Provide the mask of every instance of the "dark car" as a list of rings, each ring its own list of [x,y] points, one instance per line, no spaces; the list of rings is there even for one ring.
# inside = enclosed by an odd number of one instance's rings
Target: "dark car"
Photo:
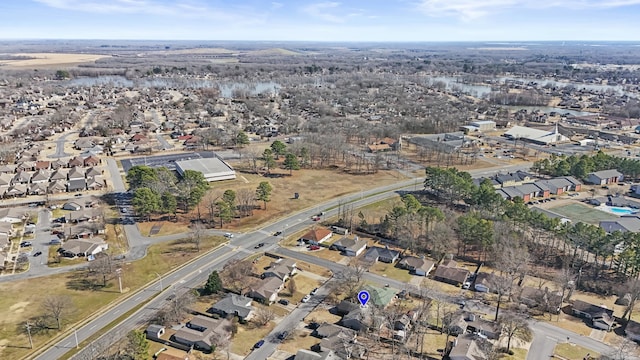
[[[74,197],[80,197],[84,195],[81,193],[77,193],[79,194],[75,194]]]
[[[33,254],[34,257],[38,257],[38,256],[42,255],[42,251],[38,251]]]
[[[287,338],[288,334],[288,331],[284,331],[279,334],[278,333],[278,338],[279,340],[283,340]]]
[[[32,246],[32,242],[28,241],[24,241],[20,243],[20,247],[28,247]]]
[[[266,244],[262,243],[257,244],[254,248],[257,249],[262,247]]]
[[[278,231],[274,233],[273,236],[280,236],[282,233],[282,231]]]
[[[259,340],[254,346],[255,349],[259,348],[263,346],[265,342],[265,340],[261,339],[263,340]]]
[[[287,305],[289,305],[289,300],[285,299],[281,299],[277,302],[279,303],[286,306]]]

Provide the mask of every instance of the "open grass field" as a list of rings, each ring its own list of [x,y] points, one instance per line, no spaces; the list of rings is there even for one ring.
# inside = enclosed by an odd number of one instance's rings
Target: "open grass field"
[[[339,170],[302,170],[296,171],[290,176],[288,170],[276,169],[268,176],[239,172],[236,180],[214,183],[210,192],[207,196],[221,196],[224,191],[229,189],[237,191],[244,188],[254,192],[260,182],[268,181],[273,189],[270,202],[267,203],[266,211],[262,202],[258,202],[260,209],[255,210],[252,216],[234,220],[223,227],[236,231],[246,231],[261,226],[275,219],[297,211],[318,206],[318,204],[343,195],[358,193],[365,190],[390,184],[406,179],[396,171],[381,171],[376,174],[362,175],[352,175]],[[197,217],[198,208],[194,210],[182,218],[193,218]],[[203,217],[208,215],[203,203],[200,210]],[[299,193],[299,199],[293,199],[295,192]]]
[[[91,286],[86,272],[80,270],[48,277],[0,283],[0,292],[13,295],[0,297],[0,359],[18,359],[30,353],[27,336],[22,332],[24,322],[28,320],[32,321],[43,314],[42,301],[45,295],[56,295],[67,297],[72,305],[68,309],[67,314],[62,318],[63,330],[88,318],[97,311],[126,294],[120,294],[117,287],[117,279],[110,279],[105,287]],[[123,274],[123,287],[126,293],[131,293],[157,278],[156,273],[163,274],[223,243],[226,239],[219,237],[210,237],[202,241],[200,252],[196,252],[192,244],[184,244],[178,241],[151,246],[146,257],[138,261],[122,264]],[[38,347],[60,332],[56,328],[33,333],[34,349]]]
[[[238,331],[234,336],[232,340],[230,349],[232,353],[239,355],[245,356],[249,354],[253,345],[261,339],[262,339],[272,331],[276,324],[273,321],[264,326],[258,326],[251,322],[245,325],[238,326]]]
[[[407,270],[395,267],[394,264],[389,264],[381,262],[377,262],[369,268],[369,272],[376,274],[396,280],[403,282],[409,282],[413,276]]]
[[[15,68],[39,68],[55,66],[67,66],[90,62],[94,62],[99,59],[109,57],[108,55],[88,54],[49,53],[29,53],[27,54],[13,54],[17,57],[24,57],[24,59],[8,60],[1,60],[0,63],[3,67],[8,69]]]
[[[617,219],[617,216],[597,210],[590,206],[584,205],[580,203],[575,203],[551,208],[549,210],[564,216],[570,219],[574,222],[583,222],[598,225],[600,221],[607,220]]]
[[[313,345],[320,343],[321,339],[311,336],[310,331],[296,330],[290,335],[290,337],[283,342],[277,348],[288,353],[295,354],[298,349],[303,349],[310,350]]]
[[[136,224],[142,236],[160,236],[177,234],[182,233],[187,233],[191,230],[188,225],[183,223],[176,223],[168,221],[153,221],[149,222],[137,222]],[[160,228],[156,234],[150,235],[150,232],[153,226],[159,226]]]
[[[554,355],[561,358],[571,360],[579,360],[584,359],[588,355],[592,358],[599,358],[600,354],[596,352],[591,350],[572,343],[560,343],[555,347],[554,351]]]

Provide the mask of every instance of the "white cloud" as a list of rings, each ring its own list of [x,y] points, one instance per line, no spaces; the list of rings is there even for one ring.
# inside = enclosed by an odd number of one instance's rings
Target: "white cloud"
[[[108,1],[90,0],[34,0],[37,2],[53,8],[72,11],[101,14],[115,14],[113,13],[125,14],[171,15],[177,17],[190,17],[205,18],[226,19],[230,20],[239,17],[226,11],[222,11],[209,7],[203,3],[191,1],[173,1],[165,2],[153,0],[112,0]]]
[[[341,23],[346,20],[342,17],[331,13],[331,11],[336,9],[342,5],[338,2],[321,2],[319,3],[311,4],[301,9],[306,13],[311,16],[328,22],[337,23]]]
[[[422,12],[429,16],[438,17],[445,17],[449,16],[458,17],[464,20],[470,20],[482,17],[497,12],[513,9],[532,9],[551,8],[578,9],[601,9],[640,5],[640,0],[531,0],[420,0],[418,4],[418,9]]]
[[[271,7],[272,9],[276,9],[280,8],[284,6],[284,4],[279,2],[271,2]]]

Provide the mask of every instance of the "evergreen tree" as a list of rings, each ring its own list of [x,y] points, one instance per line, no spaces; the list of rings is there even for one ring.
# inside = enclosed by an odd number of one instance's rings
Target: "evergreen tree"
[[[213,271],[209,276],[207,281],[203,289],[203,294],[205,295],[209,295],[217,293],[222,290],[223,287],[222,282],[219,275],[217,271]]]

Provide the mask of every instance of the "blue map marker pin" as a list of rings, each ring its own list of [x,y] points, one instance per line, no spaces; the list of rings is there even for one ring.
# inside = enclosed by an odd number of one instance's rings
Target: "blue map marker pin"
[[[363,290],[358,293],[358,299],[362,306],[364,307],[368,303],[370,296],[369,292],[365,290]]]

